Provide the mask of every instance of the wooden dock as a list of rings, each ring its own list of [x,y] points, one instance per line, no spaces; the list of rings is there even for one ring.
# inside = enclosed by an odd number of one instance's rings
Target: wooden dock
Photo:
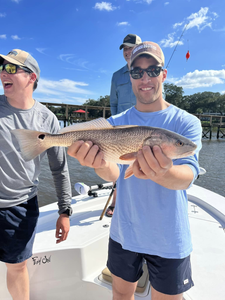
[[[110,107],[90,106],[66,104],[54,103],[50,103],[40,102],[44,105],[50,109],[54,112],[54,107],[60,107],[63,109],[63,113],[55,113],[58,119],[59,120],[64,122],[64,127],[71,124],[81,122],[89,121],[97,118],[98,117],[108,118],[111,114]],[[89,112],[93,111],[94,109],[98,115],[97,117],[92,117],[93,114],[89,114]],[[74,111],[81,109],[85,111],[85,113],[77,113]]]
[[[202,126],[203,130],[202,137],[203,138],[211,139],[213,130],[216,130],[217,134],[216,135],[217,139],[221,138],[225,138],[225,114],[224,116],[220,115],[208,114],[209,115],[201,114],[194,114],[200,119]]]

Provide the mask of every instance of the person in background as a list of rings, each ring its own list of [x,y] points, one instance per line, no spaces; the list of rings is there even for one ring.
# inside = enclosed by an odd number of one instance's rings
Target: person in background
[[[128,166],[105,161],[103,152],[99,151],[99,147],[90,141],[80,141],[72,144],[68,150],[68,154],[76,158],[81,164],[95,169],[96,174],[107,181],[117,181],[117,200],[110,228],[110,233],[107,265],[112,275],[113,300],[134,300],[134,293],[139,279],[143,273],[142,266],[145,260],[147,265],[151,284],[151,300],[182,300],[184,292],[191,288],[194,284],[192,280],[190,256],[192,249],[191,235],[188,214],[188,202],[186,190],[191,187],[199,173],[198,155],[201,148],[202,130],[200,120],[194,116],[164,100],[162,94],[162,84],[167,76],[167,71],[164,67],[164,55],[159,45],[153,42],[143,42],[134,48],[131,55],[131,65],[130,72],[132,87],[137,100],[136,105],[121,114],[109,117],[108,122],[114,126],[133,125],[159,127],[178,133],[196,143],[197,147],[194,153],[186,157],[172,160],[166,156],[160,146],[156,145],[151,148],[147,145],[138,151],[136,159],[132,166],[133,176],[124,180],[124,175]]]
[[[59,217],[56,224],[56,244],[66,240],[69,231],[70,225],[69,217],[72,213],[71,202],[71,187],[66,157],[65,148],[53,147],[31,161],[24,161],[21,155],[18,142],[10,130],[17,129],[27,129],[36,130],[53,133],[57,133],[59,129],[59,123],[55,115],[43,105],[33,99],[33,92],[36,88],[40,77],[40,70],[37,62],[29,53],[15,48],[6,55],[0,54],[0,77],[4,91],[4,95],[0,95],[0,210],[0,261],[6,263],[7,271],[7,286],[13,300],[29,300],[29,279],[27,267],[27,259],[32,256],[32,249],[35,235],[35,231],[39,213],[37,194],[38,192],[38,180],[41,170],[41,163],[46,152],[48,156],[49,164],[53,177],[58,199],[59,213]]]
[[[137,35],[133,34],[128,34],[124,39],[122,43],[119,48],[121,51],[123,48],[123,56],[127,63],[126,65],[117,71],[113,74],[111,82],[110,101],[111,115],[115,115],[120,113],[128,109],[136,104],[136,97],[133,92],[129,73],[130,63],[130,59],[131,53],[134,47],[142,42],[141,38]],[[116,188],[113,195],[113,199],[110,205],[107,209],[106,214],[108,217],[112,217],[116,202]]]
[[[126,65],[114,73],[113,74],[111,82],[110,101],[111,114],[114,115],[118,114],[128,109],[136,104],[136,97],[133,92],[129,73],[130,63],[130,59],[131,53],[134,47],[142,42],[141,38],[134,34],[128,34],[124,39],[122,43],[119,48],[121,51],[123,48],[123,55],[126,62]]]

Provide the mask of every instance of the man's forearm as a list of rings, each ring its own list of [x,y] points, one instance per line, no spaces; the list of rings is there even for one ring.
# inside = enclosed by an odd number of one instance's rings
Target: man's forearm
[[[167,173],[162,177],[153,177],[152,180],[166,188],[174,190],[184,190],[188,188],[192,181],[194,176],[192,171],[191,168],[186,165],[175,165],[170,169],[169,169]]]
[[[103,167],[105,168],[99,168],[95,169],[96,174],[103,179],[107,181],[116,181],[118,178],[120,173],[119,168],[117,165],[117,164],[111,162],[107,162],[106,166]]]

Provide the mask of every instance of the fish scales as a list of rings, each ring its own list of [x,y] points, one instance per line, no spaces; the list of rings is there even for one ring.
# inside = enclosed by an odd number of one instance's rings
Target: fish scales
[[[75,124],[67,127],[60,130],[58,134],[49,134],[49,133],[20,129],[12,130],[19,143],[22,156],[25,161],[31,160],[53,146],[60,146],[67,147],[77,140],[91,141],[95,144],[99,146],[100,150],[104,153],[104,160],[124,164],[130,164],[135,160],[137,152],[145,145],[152,147],[156,145],[160,146],[164,154],[168,157],[172,159],[189,156],[194,154],[194,151],[197,147],[195,143],[184,137],[174,132],[165,129],[153,127],[131,125],[117,126],[113,126],[107,122],[104,118],[100,118],[89,122]]]
[[[127,164],[127,162],[119,159],[120,156],[129,153],[137,152],[141,147],[143,143],[145,138],[149,136],[152,130],[147,129],[139,127],[135,127],[131,128],[120,129],[122,128],[114,129],[89,130],[79,131],[75,132],[75,131],[57,135],[46,135],[46,143],[50,144],[53,146],[62,146],[67,147],[77,140],[90,141],[97,145],[104,154],[104,157],[106,160],[124,164]]]

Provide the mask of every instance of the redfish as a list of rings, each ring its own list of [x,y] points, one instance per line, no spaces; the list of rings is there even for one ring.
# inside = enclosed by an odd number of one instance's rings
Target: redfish
[[[143,126],[132,125],[116,126],[112,126],[105,118],[100,118],[95,120],[77,124],[66,127],[59,131],[58,134],[51,134],[44,132],[35,131],[23,129],[19,129],[11,130],[18,140],[22,156],[25,161],[28,161],[33,159],[43,152],[52,147],[57,146],[67,147],[77,140],[90,141],[99,146],[99,148],[104,154],[104,160],[122,164],[131,165],[136,158],[137,153],[139,149],[146,145],[152,147],[156,145],[160,146],[164,154],[171,159],[175,159],[193,155],[194,151],[197,147],[195,143],[188,139],[174,132],[162,128]]]

